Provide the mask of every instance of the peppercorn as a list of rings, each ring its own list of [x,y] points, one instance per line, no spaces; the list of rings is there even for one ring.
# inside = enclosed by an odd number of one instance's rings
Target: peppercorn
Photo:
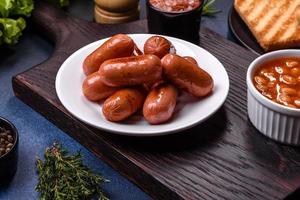
[[[0,127],[0,157],[1,157],[10,151],[11,151],[11,150],[13,146],[14,141],[14,137],[11,131],[10,130],[6,130],[4,127]]]

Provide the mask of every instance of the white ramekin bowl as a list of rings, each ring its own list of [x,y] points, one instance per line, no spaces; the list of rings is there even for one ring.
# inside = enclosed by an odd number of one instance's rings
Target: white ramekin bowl
[[[255,87],[253,83],[253,76],[256,68],[267,61],[283,57],[300,57],[300,50],[292,49],[290,50],[282,50],[276,51],[269,53],[263,55],[254,60],[250,65],[247,72],[248,104],[248,115],[252,124],[262,133],[266,136],[275,140],[286,144],[295,145],[300,145],[300,109],[291,108],[278,104],[263,96]]]

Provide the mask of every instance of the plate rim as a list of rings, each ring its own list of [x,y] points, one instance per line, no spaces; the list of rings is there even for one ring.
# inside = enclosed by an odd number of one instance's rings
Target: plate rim
[[[216,59],[221,65],[224,70],[226,76],[224,79],[226,82],[226,90],[223,97],[219,103],[210,114],[206,116],[202,119],[195,122],[182,127],[160,131],[151,131],[140,133],[136,132],[132,132],[110,129],[106,127],[100,127],[78,116],[70,109],[68,109],[66,105],[61,100],[62,98],[60,93],[58,87],[61,77],[63,67],[65,64],[67,62],[77,55],[80,51],[88,46],[98,42],[102,40],[106,40],[111,37],[103,38],[90,43],[80,48],[70,55],[61,65],[57,73],[55,81],[55,85],[56,93],[60,102],[65,109],[74,117],[79,120],[99,130],[102,130],[111,133],[119,135],[139,137],[147,137],[162,136],[180,132],[191,128],[202,123],[215,114],[222,106],[225,102],[228,96],[230,87],[230,81],[229,76],[226,69],[219,59],[217,58],[211,53],[205,49],[199,46],[184,40],[178,38],[162,35],[161,36],[182,42],[186,42],[191,45],[197,48],[200,48],[208,53]],[[147,35],[148,38],[154,35],[158,35],[158,34],[139,33],[137,34],[126,34],[130,36],[130,37],[135,36],[142,36]]]

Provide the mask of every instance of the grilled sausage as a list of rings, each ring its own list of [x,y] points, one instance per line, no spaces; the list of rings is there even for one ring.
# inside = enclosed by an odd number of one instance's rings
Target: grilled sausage
[[[110,121],[116,122],[121,121],[126,119],[133,114],[139,109],[142,107],[145,96],[143,92],[141,90],[132,88],[128,88],[126,89],[122,89],[118,91],[108,98],[104,103],[102,109],[102,111],[106,119]]]
[[[197,97],[202,97],[207,95],[211,93],[213,88],[214,83],[212,78],[207,72],[200,68],[196,64],[189,61],[177,55],[171,54],[167,54],[162,60],[163,72],[166,78],[172,82],[177,87],[185,90],[193,95]]]
[[[89,55],[88,55],[84,61],[83,66],[84,72],[87,76],[99,70],[100,65],[105,61],[109,59],[131,56],[134,50],[134,41],[128,36],[123,34],[119,34],[112,37],[103,44],[93,52]]]
[[[161,58],[167,54],[170,53],[171,45],[171,44],[168,40],[163,37],[159,36],[152,36],[145,42],[144,47],[144,53],[147,54],[153,54]]]
[[[135,56],[122,58],[112,59],[104,62],[99,69],[99,73],[103,82],[107,85],[115,87],[118,86],[127,86],[138,85],[146,83],[153,83],[161,79],[162,69],[160,60],[157,56],[153,55],[142,55],[138,56]]]
[[[111,87],[106,85],[101,81],[100,76],[98,72],[96,72],[86,77],[86,78],[83,83],[82,88],[83,93],[86,98],[91,101],[98,101],[104,99],[108,97],[118,90],[121,88],[119,88]]]
[[[171,118],[174,111],[176,105],[177,91],[172,85],[168,84],[161,84],[151,90],[146,99],[143,106],[143,114],[145,119],[151,124],[159,124],[163,123],[167,121]]]
[[[192,57],[190,56],[184,56],[183,58],[193,63],[198,65],[197,61]]]

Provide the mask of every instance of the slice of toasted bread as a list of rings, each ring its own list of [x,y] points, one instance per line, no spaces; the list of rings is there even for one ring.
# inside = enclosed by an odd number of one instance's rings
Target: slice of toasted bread
[[[263,49],[267,51],[279,49],[288,48],[300,47],[300,0],[234,0],[234,6],[236,10],[247,25]]]

